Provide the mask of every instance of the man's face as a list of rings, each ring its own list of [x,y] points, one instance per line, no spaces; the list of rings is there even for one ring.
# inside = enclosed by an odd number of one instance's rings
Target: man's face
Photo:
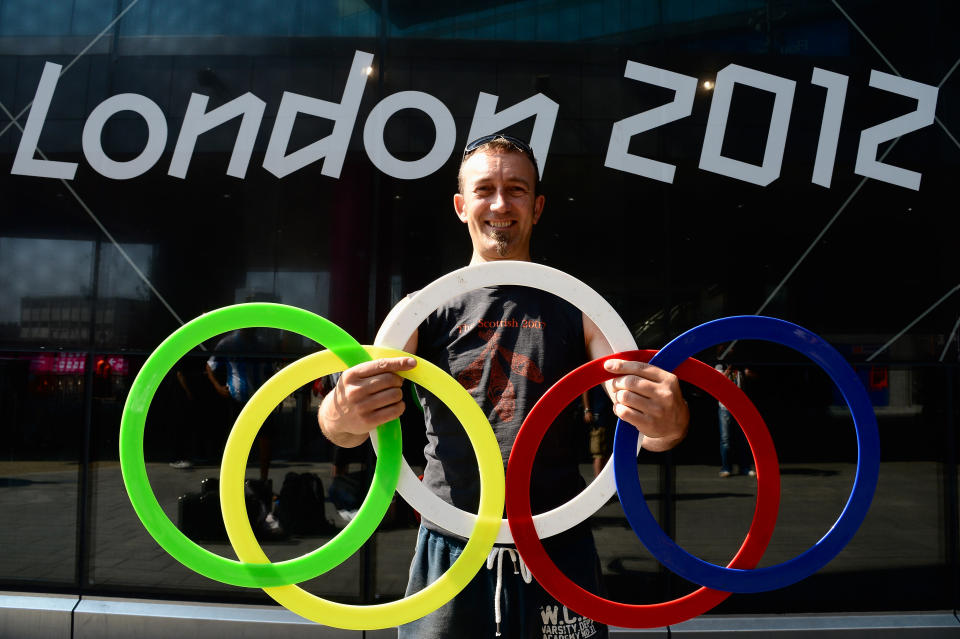
[[[544,205],[544,197],[535,195],[536,174],[534,166],[526,156],[517,152],[481,151],[470,156],[461,168],[462,192],[454,195],[454,205],[459,219],[467,224],[473,247],[472,263],[500,260],[530,260],[530,240],[533,226],[538,222]]]

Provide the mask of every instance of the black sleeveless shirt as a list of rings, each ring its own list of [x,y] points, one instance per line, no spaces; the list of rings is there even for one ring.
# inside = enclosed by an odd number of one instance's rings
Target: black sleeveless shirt
[[[479,289],[451,300],[426,319],[418,329],[417,354],[447,371],[472,394],[491,423],[500,446],[504,468],[518,430],[531,407],[561,377],[587,361],[581,311],[550,293],[524,286],[499,286]],[[480,485],[475,453],[462,426],[449,409],[427,391],[418,387],[426,423],[426,434],[424,483],[447,502],[470,512],[478,511]],[[581,424],[567,410],[551,427],[537,452],[531,483],[533,513],[544,512],[569,500],[585,486],[577,466],[586,442]],[[424,526],[443,533],[451,534],[425,519]]]

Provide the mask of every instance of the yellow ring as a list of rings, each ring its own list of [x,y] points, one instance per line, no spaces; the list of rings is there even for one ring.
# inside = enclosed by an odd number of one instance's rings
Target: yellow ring
[[[424,589],[399,601],[365,606],[336,603],[316,596],[295,585],[263,588],[265,592],[284,607],[305,618],[325,625],[354,630],[368,630],[392,627],[413,621],[439,608],[461,591],[482,567],[494,543],[500,527],[504,504],[505,483],[501,451],[489,422],[473,398],[454,378],[426,360],[416,358],[416,368],[399,374],[429,390],[448,406],[464,427],[477,455],[481,484],[480,503],[476,523],[461,555],[444,575]],[[237,419],[230,436],[237,444],[226,448],[222,462],[223,488],[221,506],[228,536],[239,560],[252,563],[271,563],[255,538],[246,513],[243,490],[243,479],[249,450],[262,424],[254,414],[265,415],[295,389],[315,379],[344,369],[344,364],[332,352],[324,350],[297,360],[269,379],[250,399]],[[373,359],[411,355],[396,349],[374,346],[364,346]]]

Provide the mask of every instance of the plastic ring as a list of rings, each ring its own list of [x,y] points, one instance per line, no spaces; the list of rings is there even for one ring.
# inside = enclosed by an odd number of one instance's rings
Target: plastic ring
[[[564,272],[536,263],[516,261],[503,261],[468,266],[444,275],[394,307],[384,321],[375,339],[375,344],[402,348],[423,320],[443,304],[460,295],[483,287],[499,285],[519,285],[532,287],[554,294],[578,308],[594,322],[615,351],[636,350],[636,343],[629,329],[609,303],[594,290],[581,281]],[[608,463],[597,478],[584,490],[568,502],[535,518],[540,535],[545,538],[569,529],[585,520],[603,506],[615,492],[612,464]],[[448,503],[430,491],[416,476],[404,459],[397,491],[421,516],[446,530],[466,538],[473,525],[475,516]],[[513,542],[509,527],[504,520],[496,543],[508,544]],[[378,440],[374,437],[373,442],[376,450]]]
[[[827,533],[809,549],[795,558],[777,565],[751,570],[721,567],[694,557],[682,549],[663,532],[647,506],[634,468],[631,453],[636,430],[628,425],[617,425],[614,447],[614,465],[618,492],[629,522],[646,547],[659,561],[684,578],[707,587],[734,592],[757,592],[775,589],[795,583],[819,570],[838,554],[853,536],[865,517],[873,497],[879,474],[879,438],[876,418],[866,392],[854,371],[839,353],[820,337],[797,325],[778,319],[760,316],[740,316],[719,319],[696,327],[674,339],[650,361],[668,371],[689,356],[722,342],[746,339],[766,340],[787,346],[807,356],[822,368],[838,386],[853,416],[858,445],[858,466],[852,492],[840,516]]]
[[[504,477],[500,449],[489,422],[468,392],[453,378],[431,363],[418,358],[414,369],[399,374],[428,389],[449,406],[464,427],[477,455],[481,484],[479,512],[474,518],[475,523],[463,552],[447,572],[426,588],[401,600],[383,604],[364,606],[342,604],[323,599],[292,585],[263,589],[276,601],[298,615],[322,624],[355,630],[379,629],[407,623],[434,611],[460,592],[482,567],[494,543],[504,505]],[[250,447],[263,420],[279,401],[296,388],[314,379],[344,368],[331,352],[322,351],[300,359],[285,368],[265,383],[250,400],[238,418],[227,444],[222,463],[221,503],[228,536],[239,558],[260,565],[269,561],[253,534],[244,506],[242,474]],[[400,350],[367,346],[367,351],[375,358],[410,356]],[[357,534],[360,544],[367,540],[352,523],[340,535]],[[384,494],[389,500],[393,490]]]
[[[185,324],[171,335],[148,357],[131,387],[123,412],[119,440],[122,476],[131,503],[148,532],[164,550],[185,566],[211,579],[233,585],[251,587],[290,584],[305,580],[348,557],[352,550],[343,555],[351,543],[363,545],[342,532],[324,546],[302,557],[274,564],[244,563],[222,557],[199,546],[180,531],[164,513],[153,492],[147,475],[143,449],[146,414],[159,384],[179,359],[200,343],[222,333],[246,327],[264,327],[288,330],[307,337],[327,347],[349,367],[369,360],[367,353],[351,336],[330,321],[305,310],[278,304],[252,303],[225,307],[203,315]],[[358,527],[374,529],[384,517],[396,484],[402,452],[399,420],[394,420],[379,427],[383,435],[384,447],[376,467],[371,492],[352,523]]]
[[[615,376],[603,369],[603,361],[613,358],[647,362],[656,351],[642,350],[612,355],[595,360],[576,369],[557,382],[531,410],[519,431],[508,462],[507,481],[510,487],[506,503],[508,519],[518,550],[537,581],[552,595],[579,614],[610,625],[635,628],[651,628],[676,624],[702,614],[727,598],[730,593],[704,588],[669,602],[645,605],[618,603],[598,596],[577,585],[559,570],[543,547],[531,509],[529,490],[534,458],[541,441],[553,421],[567,405],[585,390]],[[676,368],[677,376],[702,388],[727,406],[743,429],[755,459],[758,483],[756,506],[749,533],[729,566],[750,568],[758,563],[771,538],[778,513],[780,494],[780,476],[775,448],[762,417],[740,388],[718,371],[697,360],[688,359]],[[636,477],[636,456],[632,453],[629,464]],[[628,424],[623,427],[638,432]]]

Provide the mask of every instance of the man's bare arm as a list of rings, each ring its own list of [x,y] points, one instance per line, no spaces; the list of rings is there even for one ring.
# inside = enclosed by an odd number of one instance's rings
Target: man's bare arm
[[[366,441],[370,432],[383,423],[400,416],[406,408],[402,398],[402,378],[395,373],[412,369],[416,362],[410,356],[375,360],[349,368],[342,373],[334,389],[323,398],[318,413],[318,423],[322,433],[335,445],[346,448],[356,447]],[[417,343],[417,333],[413,334],[404,349],[407,353],[415,354]]]
[[[668,450],[677,445],[686,435],[689,419],[689,412],[676,376],[655,366],[640,362],[612,359],[605,362],[605,370],[619,375],[603,384],[613,403],[613,412],[620,418],[636,427],[644,437],[642,447],[646,450],[657,452]],[[583,316],[585,344],[589,358],[594,359],[613,353],[613,349],[595,324],[585,315]]]

